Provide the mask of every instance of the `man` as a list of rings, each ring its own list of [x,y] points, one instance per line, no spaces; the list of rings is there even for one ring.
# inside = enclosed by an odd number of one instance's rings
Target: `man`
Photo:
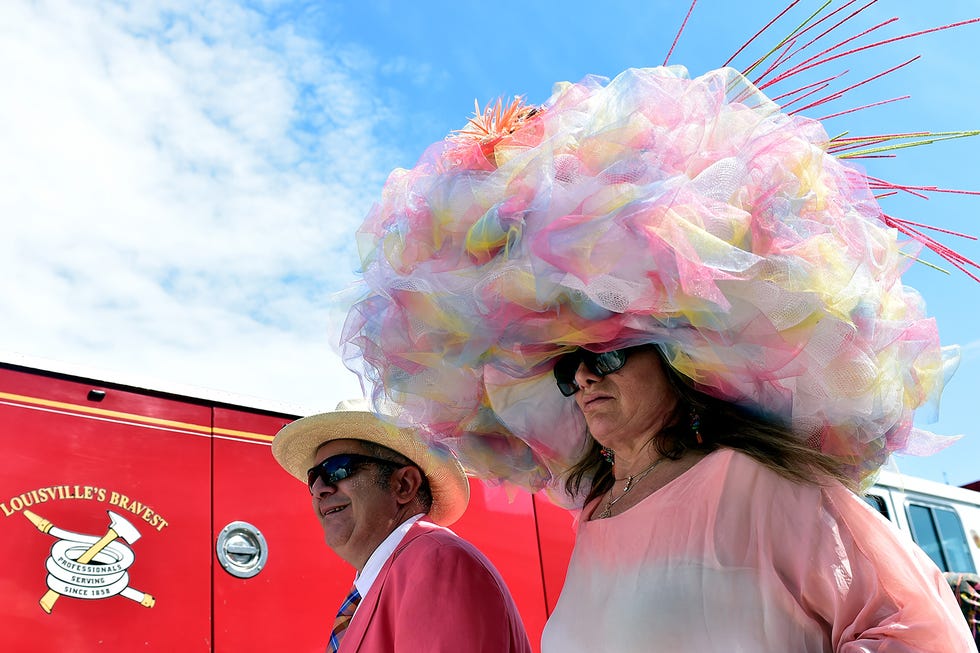
[[[468,651],[531,653],[531,649],[520,615],[499,573],[481,552],[446,528],[462,515],[469,501],[469,486],[462,467],[453,456],[431,450],[409,429],[395,427],[368,410],[366,401],[341,402],[336,411],[299,419],[283,428],[275,437],[271,449],[277,461],[293,476],[309,484],[314,510],[323,528],[327,545],[356,570],[354,587],[338,614],[327,651],[370,653]]]

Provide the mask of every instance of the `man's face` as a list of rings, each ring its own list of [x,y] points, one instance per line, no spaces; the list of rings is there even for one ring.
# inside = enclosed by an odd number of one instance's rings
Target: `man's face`
[[[334,484],[326,484],[318,477],[312,488],[312,504],[324,531],[327,545],[345,561],[360,570],[375,549],[401,522],[399,513],[400,507],[390,487],[381,487],[379,480],[380,468],[375,464],[367,464],[356,469],[352,475]],[[333,456],[341,454],[370,454],[359,440],[332,440],[318,448],[315,459],[316,465]]]

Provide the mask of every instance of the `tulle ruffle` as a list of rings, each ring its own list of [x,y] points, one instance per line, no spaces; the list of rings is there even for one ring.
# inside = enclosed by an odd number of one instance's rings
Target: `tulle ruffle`
[[[944,442],[912,427],[913,410],[938,398],[957,355],[941,348],[935,323],[927,317],[920,296],[899,279],[918,246],[903,242],[880,221],[881,212],[862,172],[825,153],[828,138],[819,122],[785,114],[736,71],[722,68],[692,80],[682,67],[628,70],[611,81],[590,77],[577,84],[560,84],[546,104],[513,130],[489,140],[451,138],[431,146],[413,170],[395,170],[359,232],[365,289],[349,314],[342,338],[346,360],[374,389],[376,402],[395,402],[405,423],[422,424],[431,439],[450,445],[477,475],[538,490],[551,484],[581,452],[586,440],[585,424],[572,399],[560,396],[550,373],[555,357],[578,346],[603,351],[646,342],[662,343],[672,366],[712,395],[745,404],[787,422],[813,446],[847,460],[854,478],[867,479],[892,452],[930,453]]]

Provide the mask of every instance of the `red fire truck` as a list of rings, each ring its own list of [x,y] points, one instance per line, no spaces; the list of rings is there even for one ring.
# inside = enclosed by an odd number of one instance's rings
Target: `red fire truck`
[[[193,652],[322,651],[337,603],[351,584],[352,570],[326,548],[302,485],[279,468],[268,449],[273,435],[299,411],[197,390],[149,388],[146,383],[97,380],[84,373],[21,358],[0,360],[0,558],[5,569],[0,578],[0,652],[170,651]],[[483,550],[498,568],[515,596],[534,646],[561,589],[574,535],[571,516],[542,498],[473,482],[469,510],[453,529]],[[980,493],[914,479],[889,478],[874,489],[868,500],[919,542],[944,569],[972,572],[980,565]]]
[[[166,651],[323,651],[337,602],[351,585],[353,570],[327,549],[303,488],[274,462],[268,446],[274,434],[297,415],[276,407],[247,406],[220,393],[170,392],[69,374],[22,363],[0,362],[0,558],[6,568],[0,579],[0,652]],[[570,517],[546,500],[473,482],[469,510],[453,529],[477,545],[494,561],[514,594],[533,642],[537,642],[549,611],[558,597],[573,537]]]

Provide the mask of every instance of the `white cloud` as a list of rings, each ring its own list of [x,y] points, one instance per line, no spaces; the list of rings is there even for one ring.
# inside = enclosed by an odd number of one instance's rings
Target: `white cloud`
[[[378,143],[373,130],[390,115],[373,94],[371,63],[357,53],[333,50],[234,2],[87,3],[9,0],[0,5],[0,79],[6,100],[0,104],[0,308],[0,347],[34,355],[139,371],[148,375],[283,400],[331,405],[356,390],[356,378],[342,370],[329,350],[327,297],[352,279],[352,235],[395,157]]]

